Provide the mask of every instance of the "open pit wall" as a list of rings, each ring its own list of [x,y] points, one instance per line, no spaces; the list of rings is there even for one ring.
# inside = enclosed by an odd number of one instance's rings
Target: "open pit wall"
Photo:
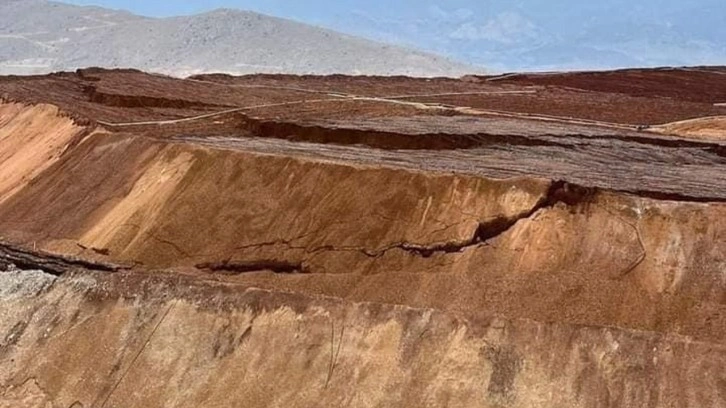
[[[69,129],[57,149],[57,159],[29,169],[9,183],[0,206],[0,235],[27,248],[172,272],[107,275],[84,274],[54,279],[40,292],[23,292],[23,278],[3,299],[2,327],[6,377],[0,377],[4,402],[37,396],[40,406],[155,406],[183,406],[222,397],[218,404],[241,402],[251,406],[558,406],[724,406],[723,344],[726,337],[725,288],[726,205],[716,202],[666,201],[531,178],[497,180],[483,177],[220,148],[119,133],[79,130],[69,118],[50,115]],[[274,299],[274,307],[258,311],[259,298]],[[0,140],[0,151],[16,152],[6,137]],[[32,136],[52,140],[55,132],[39,130]],[[58,331],[52,342],[44,342],[43,334]]]
[[[5,333],[0,349],[0,407],[140,407],[237,406],[266,407],[375,406],[398,407],[437,406],[464,407],[723,407],[725,403],[725,347],[677,336],[617,329],[500,319],[471,320],[438,311],[257,290],[168,275],[111,274],[76,272],[58,278],[38,272],[0,272],[0,332]]]
[[[64,254],[212,277],[256,287],[452,311],[591,325],[615,326],[693,336],[697,339],[723,341],[726,336],[726,316],[723,298],[726,233],[724,204],[656,200],[632,195],[574,187],[547,180],[527,178],[497,180],[481,177],[358,164],[195,145],[126,134],[94,132],[0,205],[0,230],[7,239],[31,247]]]

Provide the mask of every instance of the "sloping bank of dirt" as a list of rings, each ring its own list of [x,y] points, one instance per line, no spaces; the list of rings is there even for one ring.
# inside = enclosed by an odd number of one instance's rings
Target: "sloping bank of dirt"
[[[58,278],[35,272],[0,273],[0,305],[4,312],[0,328],[7,335],[0,348],[0,406],[49,407],[249,406],[282,407],[359,406],[558,407],[593,406],[722,407],[726,350],[720,345],[693,341],[683,337],[617,329],[502,319],[471,320],[435,310],[345,301],[245,288],[168,275],[74,273]]]
[[[560,133],[543,134],[541,122],[525,120],[497,124],[498,137],[461,128],[436,150],[372,148],[369,140],[382,141],[410,123],[397,116],[385,118],[391,132],[372,134],[343,118],[361,137],[340,141],[324,120],[309,138],[291,125],[274,134],[260,126],[253,139],[220,117],[192,124],[151,125],[105,130],[79,126],[50,105],[4,104],[0,118],[0,152],[6,160],[0,170],[0,211],[1,261],[51,273],[15,271],[0,275],[0,365],[0,406],[184,406],[198,404],[265,406],[470,406],[498,407],[561,406],[724,406],[726,383],[721,372],[726,326],[726,237],[722,146],[715,143],[688,142],[559,123]],[[144,108],[115,103],[115,113],[152,114]],[[469,137],[474,147],[466,151],[447,148]],[[473,126],[474,118],[448,122]],[[86,102],[106,110],[103,100]],[[528,142],[513,147],[515,137]],[[415,142],[415,133],[401,137]]]
[[[682,121],[662,125],[654,128],[652,130],[659,133],[676,135],[703,140],[707,140],[722,141],[726,140],[726,116],[716,116]]]
[[[333,296],[349,299],[434,308],[478,316],[502,316],[578,324],[612,326],[680,334],[711,341],[722,341],[726,336],[723,296],[725,284],[722,273],[726,228],[718,221],[726,216],[724,204],[661,201],[529,178],[498,180],[479,177],[320,160],[177,143],[126,134],[96,133],[46,170],[42,176],[1,205],[0,231],[12,240],[56,252],[161,269],[175,268],[181,273],[232,281],[247,286]]]
[[[0,103],[0,164],[0,203],[6,200],[16,192],[23,188],[30,180],[37,176],[59,159],[63,152],[71,145],[78,142],[83,133],[83,128],[75,123],[68,117],[61,115],[57,107],[50,105],[39,105],[31,106],[15,103]]]

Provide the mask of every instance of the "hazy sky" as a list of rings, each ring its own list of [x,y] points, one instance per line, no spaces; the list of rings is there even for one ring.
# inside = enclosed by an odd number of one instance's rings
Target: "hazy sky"
[[[605,68],[629,66],[696,65],[726,64],[726,0],[602,0],[594,1],[572,0],[188,0],[182,1],[144,0],[66,0],[70,3],[118,8],[149,16],[167,16],[196,13],[222,7],[245,9],[298,20],[353,34],[437,52],[459,60],[496,69],[546,69]]]

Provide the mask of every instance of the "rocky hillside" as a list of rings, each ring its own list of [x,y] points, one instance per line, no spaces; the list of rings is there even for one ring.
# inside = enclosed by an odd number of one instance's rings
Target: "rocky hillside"
[[[82,7],[40,0],[1,0],[0,5],[0,74],[34,74],[88,67],[125,67],[180,76],[209,72],[221,72],[239,74],[263,72],[267,73],[400,75],[423,76],[458,76],[469,73],[474,69],[438,56],[375,42],[291,21],[243,11],[221,10],[199,15],[159,19],[142,17],[123,12],[93,7]]]

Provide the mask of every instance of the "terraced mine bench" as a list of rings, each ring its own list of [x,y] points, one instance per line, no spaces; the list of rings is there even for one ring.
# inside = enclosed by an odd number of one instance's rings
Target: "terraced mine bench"
[[[688,407],[726,407],[726,282],[724,274],[726,247],[726,167],[722,101],[726,99],[723,76],[706,70],[629,70],[605,75],[588,73],[431,80],[368,77],[206,76],[183,80],[131,71],[90,70],[49,76],[0,78],[0,235],[0,368],[0,406],[265,406]],[[688,77],[707,89],[688,89]]]

